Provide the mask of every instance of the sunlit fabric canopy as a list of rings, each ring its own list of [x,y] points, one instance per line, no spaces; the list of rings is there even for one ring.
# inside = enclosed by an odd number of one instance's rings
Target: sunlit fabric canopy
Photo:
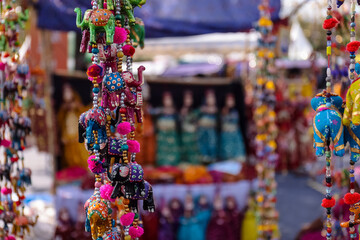
[[[146,26],[146,37],[185,36],[194,35],[217,32],[233,32],[246,31],[250,29],[259,17],[258,7],[260,0],[182,0],[149,0],[142,8],[135,11],[135,15],[143,19]],[[68,31],[77,29],[75,25],[75,14],[73,9],[79,5],[83,10],[90,8],[90,0],[40,0],[36,6],[38,13],[38,27],[46,29]],[[273,21],[278,21],[281,4],[281,0],[269,0],[273,9],[272,14]]]

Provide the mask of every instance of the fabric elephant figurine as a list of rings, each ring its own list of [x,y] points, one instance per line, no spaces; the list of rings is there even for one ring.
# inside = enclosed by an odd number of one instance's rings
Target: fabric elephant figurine
[[[311,101],[312,108],[317,112],[313,120],[314,140],[314,147],[316,150],[316,156],[320,157],[324,155],[325,150],[325,146],[329,143],[330,139],[333,141],[334,147],[334,154],[341,157],[345,155],[344,144],[344,134],[342,122],[342,116],[341,112],[342,106],[342,97],[332,93],[330,97],[326,97],[327,93],[323,92],[316,95]]]
[[[115,72],[113,73],[106,74],[103,80],[103,95],[101,105],[104,109],[110,108],[108,109],[113,110],[119,105],[119,100],[118,95],[120,95],[123,90],[125,86],[121,73]]]
[[[354,221],[354,225],[356,225],[360,224],[360,203],[358,203],[354,204],[350,209],[349,208],[350,212],[354,213],[355,218]],[[339,225],[344,228],[348,228],[349,226],[350,221],[346,221],[348,222],[343,222]]]
[[[359,78],[352,82],[350,86],[346,96],[346,106],[344,111],[343,122],[344,126],[349,126],[351,121],[353,125],[360,125],[360,83]],[[356,73],[360,75],[360,65],[358,62],[355,67]]]
[[[96,196],[95,193],[85,202],[84,207],[84,209],[86,217],[85,222],[85,231],[87,232],[91,232],[91,228],[90,221],[88,217],[88,210],[91,202],[95,201],[96,200]]]
[[[112,210],[110,205],[108,201],[103,199],[98,199],[96,198],[89,201],[89,205],[87,211],[87,216],[90,227],[93,240],[97,240],[102,239],[102,237],[106,232],[111,230],[111,226],[109,223],[109,217],[111,217]]]
[[[135,17],[134,16],[134,8],[138,6],[138,7],[142,7],[146,2],[146,0],[124,0],[123,5],[122,11],[125,13],[129,20],[130,25],[134,25],[136,21]]]
[[[153,190],[151,184],[145,180],[144,179],[144,183],[143,188],[138,188],[136,191],[134,196],[130,200],[129,207],[133,210],[137,210],[138,205],[137,202],[139,200],[143,200],[143,210],[151,212],[154,212],[155,210],[155,205],[153,195]]]
[[[138,80],[136,80],[131,72],[127,71],[122,72],[122,77],[124,81],[126,86],[125,91],[126,98],[125,99],[125,104],[127,107],[127,113],[129,121],[134,122],[135,122],[134,116],[134,112],[136,114],[136,118],[138,123],[142,123],[142,113],[141,108],[143,103],[142,94],[142,89],[141,85],[143,84],[143,72],[146,68],[144,66],[140,66],[138,69]],[[129,92],[130,90],[131,94]]]
[[[26,185],[28,186],[32,184],[31,177],[31,175],[32,173],[30,168],[25,168],[21,170],[18,182],[17,183],[18,187],[21,187]]]
[[[14,116],[13,118],[10,118],[9,123],[11,130],[12,148],[19,151],[22,151],[26,145],[25,138],[30,132],[31,130],[31,120],[27,117]]]
[[[98,33],[105,32],[106,36],[106,44],[111,45],[113,41],[115,30],[115,18],[112,12],[106,9],[88,10],[85,13],[83,19],[82,18],[81,8],[76,8],[74,10],[77,14],[76,23],[77,27],[83,30],[89,29],[90,37],[90,43],[96,43],[96,34]]]
[[[79,119],[79,142],[81,143],[85,142],[86,147],[89,152],[93,151],[95,147],[95,140],[94,131],[98,136],[98,140],[99,150],[103,149],[106,145],[107,140],[106,127],[106,117],[104,109],[101,107],[97,108],[92,108],[86,112],[82,113]]]
[[[16,30],[16,26],[18,25],[19,26],[23,29],[25,28],[24,22],[26,22],[29,18],[29,10],[27,9],[22,13],[23,12],[19,12],[14,8],[10,8],[5,11],[4,18],[5,22],[5,26],[10,28],[12,30]]]
[[[15,79],[15,83],[18,87],[18,91],[19,91],[25,87],[28,84],[30,77],[29,65],[25,63],[24,64],[20,64],[17,66]],[[21,92],[19,94],[21,97]]]
[[[351,160],[355,162],[356,162],[359,160],[360,154],[360,137],[359,139],[360,133],[360,126],[357,126],[351,123],[350,124],[349,126],[345,126],[344,131],[345,145],[347,141],[348,142],[350,146]]]
[[[148,182],[143,179],[143,170],[141,166],[135,162],[128,164],[114,164],[111,174],[107,174],[115,187],[114,188],[111,198],[114,198],[123,196],[126,198],[131,200],[129,206],[133,209],[137,209],[137,200],[144,200],[143,205],[143,209],[147,211],[154,211],[155,209],[152,187]]]
[[[144,48],[145,30],[145,28],[143,20],[140,18],[135,18],[135,23],[134,25],[130,27],[130,36],[133,41],[133,45],[135,48],[139,45],[142,50]]]
[[[12,232],[15,236],[16,235],[19,233],[25,235],[25,233],[29,234],[30,233],[30,229],[29,226],[35,226],[38,220],[39,215],[34,218],[36,219],[32,219],[26,216],[22,215],[19,216],[16,216],[13,222],[13,227]]]

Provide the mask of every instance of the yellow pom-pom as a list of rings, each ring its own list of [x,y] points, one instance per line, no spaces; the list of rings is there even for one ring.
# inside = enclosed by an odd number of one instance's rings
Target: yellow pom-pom
[[[261,17],[259,21],[258,20],[258,25],[262,27],[269,27],[273,25],[271,24],[273,24],[271,20],[265,17]]]
[[[268,54],[268,58],[274,58],[275,54],[273,51],[269,51]]]
[[[275,85],[273,81],[268,81],[265,86],[267,90],[275,90]]]

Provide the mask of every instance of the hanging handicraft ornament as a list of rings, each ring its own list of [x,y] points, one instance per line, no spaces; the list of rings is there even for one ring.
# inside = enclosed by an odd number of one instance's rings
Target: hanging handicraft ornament
[[[76,26],[82,29],[82,39],[80,51],[84,52],[88,51],[92,53],[92,64],[87,71],[88,79],[93,83],[93,107],[81,115],[79,121],[79,141],[84,143],[86,148],[91,155],[88,160],[89,168],[95,175],[96,180],[94,194],[85,204],[85,210],[87,215],[86,230],[90,231],[94,240],[107,239],[119,239],[123,235],[127,239],[138,239],[144,232],[139,218],[138,201],[143,199],[143,209],[151,212],[155,211],[152,187],[143,177],[144,173],[141,165],[136,162],[136,155],[140,150],[140,145],[135,139],[135,126],[142,123],[142,103],[143,65],[138,68],[137,79],[132,73],[132,58],[135,52],[135,47],[139,45],[143,48],[144,29],[143,22],[139,19],[134,17],[133,9],[137,6],[142,6],[147,1],[113,0],[106,0],[100,1],[92,0],[92,9],[85,11],[83,18],[79,8],[74,9],[77,14]],[[113,218],[112,207],[114,203],[123,205],[122,211]],[[125,60],[126,71],[123,70],[123,60]]]

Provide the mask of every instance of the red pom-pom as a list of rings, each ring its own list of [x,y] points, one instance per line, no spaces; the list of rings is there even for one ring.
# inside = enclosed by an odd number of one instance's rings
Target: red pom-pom
[[[8,52],[4,52],[6,53],[2,56],[5,58],[9,57],[10,56]]]
[[[101,77],[103,72],[103,68],[100,66],[96,64],[91,65],[88,69],[87,72],[88,77],[92,78],[96,77],[99,78]]]
[[[133,212],[129,212],[129,213],[122,215],[120,219],[120,222],[122,226],[129,226],[133,222],[135,215]]]
[[[134,140],[127,140],[128,150],[129,152],[134,153],[139,153],[140,151],[140,143],[138,141]]]
[[[325,208],[331,208],[335,206],[336,202],[334,198],[329,199],[331,200],[324,198],[322,201],[322,202],[321,206]]]
[[[324,21],[323,26],[324,29],[328,30],[333,28],[336,27],[339,22],[336,18],[332,17],[334,18],[327,19]]]
[[[359,49],[360,45],[360,42],[358,41],[353,41],[349,43],[348,43],[346,47],[346,50],[349,52],[355,52]]]
[[[114,41],[113,42],[117,44],[120,44],[126,41],[127,37],[127,33],[125,29],[120,27],[115,27]]]
[[[143,235],[144,231],[142,227],[136,226],[138,227],[135,227],[133,226],[129,228],[129,235],[133,238],[139,238]]]
[[[344,197],[344,202],[349,205],[355,204],[356,203],[360,201],[360,194],[355,192],[356,193],[351,194],[353,193],[347,193]]]
[[[7,195],[12,193],[12,189],[11,188],[3,187],[2,189],[1,187],[1,192],[3,195]]]
[[[6,237],[5,236],[5,240],[16,240],[16,238],[14,236],[10,235]]]
[[[103,160],[102,162],[100,161],[95,161],[95,155],[91,155],[88,159],[88,167],[92,173],[97,174],[99,174],[105,172],[105,170],[102,165]]]
[[[135,53],[135,48],[133,46],[129,45],[124,45],[122,48],[124,55],[129,56],[133,56]]]
[[[17,162],[19,159],[19,157],[11,157],[10,159],[12,163]]]
[[[112,202],[113,202],[116,200],[112,198],[111,197],[114,187],[108,184],[106,184],[100,187],[100,194],[101,198],[106,199],[104,200],[108,200]]]
[[[131,131],[131,124],[128,122],[124,122],[120,123],[117,127],[117,132],[122,135],[126,135],[130,133]]]
[[[8,140],[4,139],[3,141],[2,139],[0,145],[6,147],[4,148],[9,148],[11,146],[11,142]]]

